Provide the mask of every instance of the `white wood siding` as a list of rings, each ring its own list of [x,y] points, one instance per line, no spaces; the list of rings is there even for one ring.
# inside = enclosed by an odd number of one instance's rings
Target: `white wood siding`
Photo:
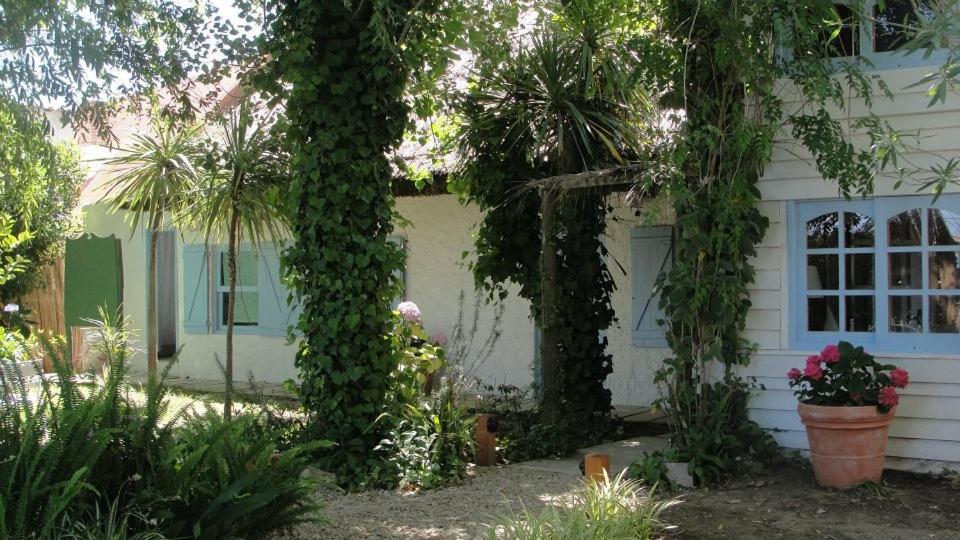
[[[791,367],[802,367],[806,357],[816,351],[789,350],[790,317],[786,201],[836,198],[837,185],[823,181],[817,172],[809,153],[785,133],[777,144],[760,186],[764,201],[760,209],[772,222],[754,261],[758,279],[751,289],[752,308],[747,318],[746,337],[759,346],[751,365],[742,370],[743,375],[755,377],[764,388],[751,402],[751,416],[763,426],[780,430],[773,435],[786,448],[807,449],[807,440],[796,410],[796,400],[784,376]],[[901,355],[893,356],[879,355],[879,360],[899,365],[911,372],[911,384],[904,390],[896,419],[891,427],[888,454],[894,458],[889,464],[900,467],[936,469],[944,465],[960,468],[960,356],[934,355],[927,356]],[[946,103],[929,108],[924,88],[903,89],[930,70],[923,68],[880,72],[897,96],[893,102],[875,95],[875,110],[895,127],[904,130],[922,130],[922,148],[940,157],[913,152],[910,157],[918,165],[933,163],[945,157],[960,157],[960,94],[949,95]],[[915,188],[907,185],[895,192],[892,178],[880,178],[876,184],[876,196],[915,195]],[[848,120],[864,114],[864,105],[850,101],[850,110],[844,114]],[[867,139],[852,132],[855,142],[863,143]],[[786,103],[788,109],[797,107],[796,100]],[[788,96],[792,89],[784,87]]]

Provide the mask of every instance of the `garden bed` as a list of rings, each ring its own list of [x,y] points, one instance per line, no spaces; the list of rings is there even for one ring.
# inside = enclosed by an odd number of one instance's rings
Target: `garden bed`
[[[684,502],[668,510],[664,517],[668,523],[679,525],[679,538],[714,539],[810,539],[814,538],[849,539],[876,539],[960,538],[960,485],[937,477],[886,470],[883,486],[864,486],[841,491],[816,488],[811,469],[796,463],[788,463],[778,467],[772,472],[738,480],[718,489],[689,491],[682,496]]]
[[[688,491],[679,495],[683,502],[667,511],[663,520],[672,525],[668,538],[713,539],[801,539],[816,538],[849,539],[875,539],[960,538],[960,485],[935,477],[887,470],[884,485],[833,491],[816,488],[811,470],[797,463],[785,463],[769,473],[739,479],[721,488]],[[534,511],[561,498],[578,487],[578,476],[506,466],[480,470],[463,485],[419,493],[374,491],[352,494],[323,491],[320,495],[329,524],[303,526],[288,538],[366,539],[397,538],[442,540],[484,538],[489,524],[524,507]]]

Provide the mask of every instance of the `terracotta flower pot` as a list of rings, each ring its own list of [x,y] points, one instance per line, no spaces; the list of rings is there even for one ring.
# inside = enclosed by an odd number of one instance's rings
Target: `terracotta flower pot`
[[[846,407],[842,406],[819,406],[799,403],[798,411],[806,428],[816,480],[820,486],[834,488],[846,488],[870,481],[879,483],[884,468],[889,426],[894,417],[895,408],[884,414],[880,413],[875,406]]]

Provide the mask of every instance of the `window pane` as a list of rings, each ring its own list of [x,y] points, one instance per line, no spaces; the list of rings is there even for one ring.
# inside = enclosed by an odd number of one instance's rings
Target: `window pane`
[[[258,281],[258,254],[250,251],[241,251],[237,253],[237,286],[256,286]],[[220,281],[220,286],[229,286],[229,281],[228,254],[225,251],[221,252]]]
[[[874,247],[874,236],[875,228],[873,219],[869,217],[854,213],[844,213],[844,229],[845,247]]]
[[[838,248],[838,213],[822,215],[807,222],[807,247],[812,249],[823,248]]]
[[[839,296],[817,296],[808,298],[808,331],[826,331],[835,332],[839,330],[838,320],[839,318]]]
[[[846,278],[845,283],[847,289],[868,290],[874,288],[874,254],[846,254],[845,259],[846,268],[845,270]]]
[[[930,296],[930,303],[931,316],[930,325],[930,331],[937,333],[960,333],[960,296]]]
[[[236,292],[236,303],[234,311],[234,324],[237,326],[255,326],[258,324],[259,302],[259,294],[256,292]],[[221,293],[221,324],[226,325],[227,320],[229,293]]]
[[[852,332],[873,332],[875,328],[874,301],[874,297],[870,296],[846,296],[845,301],[847,324],[846,330]]]
[[[860,54],[859,33],[858,25],[859,17],[855,16],[854,10],[849,6],[842,4],[833,4],[841,25],[839,33],[831,41],[831,37],[837,29],[837,21],[831,21],[824,27],[823,40],[826,44],[828,56],[832,58],[855,56]]]
[[[839,290],[839,255],[808,255],[807,260],[807,290]]]
[[[934,289],[956,289],[960,288],[960,252],[934,252],[929,254],[929,288]]]
[[[874,5],[874,52],[887,52],[896,50],[903,46],[909,39],[905,26],[917,20],[911,0],[885,0],[885,8],[881,10],[879,5]],[[918,1],[917,6],[921,13],[930,16],[934,15],[927,2]]]
[[[894,216],[888,220],[888,242],[890,246],[919,246],[921,241],[921,211],[917,208]]]
[[[960,215],[947,211],[935,209],[928,209],[928,242],[932,245],[960,245]]]
[[[916,333],[922,331],[921,321],[923,320],[922,315],[922,297],[917,295],[912,296],[891,296],[889,300],[889,328],[891,332],[902,333]]]
[[[922,282],[921,253],[917,252],[908,252],[906,253],[893,253],[889,254],[889,287],[895,289],[922,289]]]

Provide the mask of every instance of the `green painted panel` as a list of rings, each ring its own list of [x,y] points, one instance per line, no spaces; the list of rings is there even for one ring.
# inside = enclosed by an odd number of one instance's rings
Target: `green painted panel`
[[[101,238],[88,235],[77,239],[66,241],[65,256],[64,314],[69,346],[70,326],[89,326],[85,319],[100,319],[99,309],[103,306],[112,313],[119,313],[123,295],[123,283],[121,249],[120,240],[114,237]]]

